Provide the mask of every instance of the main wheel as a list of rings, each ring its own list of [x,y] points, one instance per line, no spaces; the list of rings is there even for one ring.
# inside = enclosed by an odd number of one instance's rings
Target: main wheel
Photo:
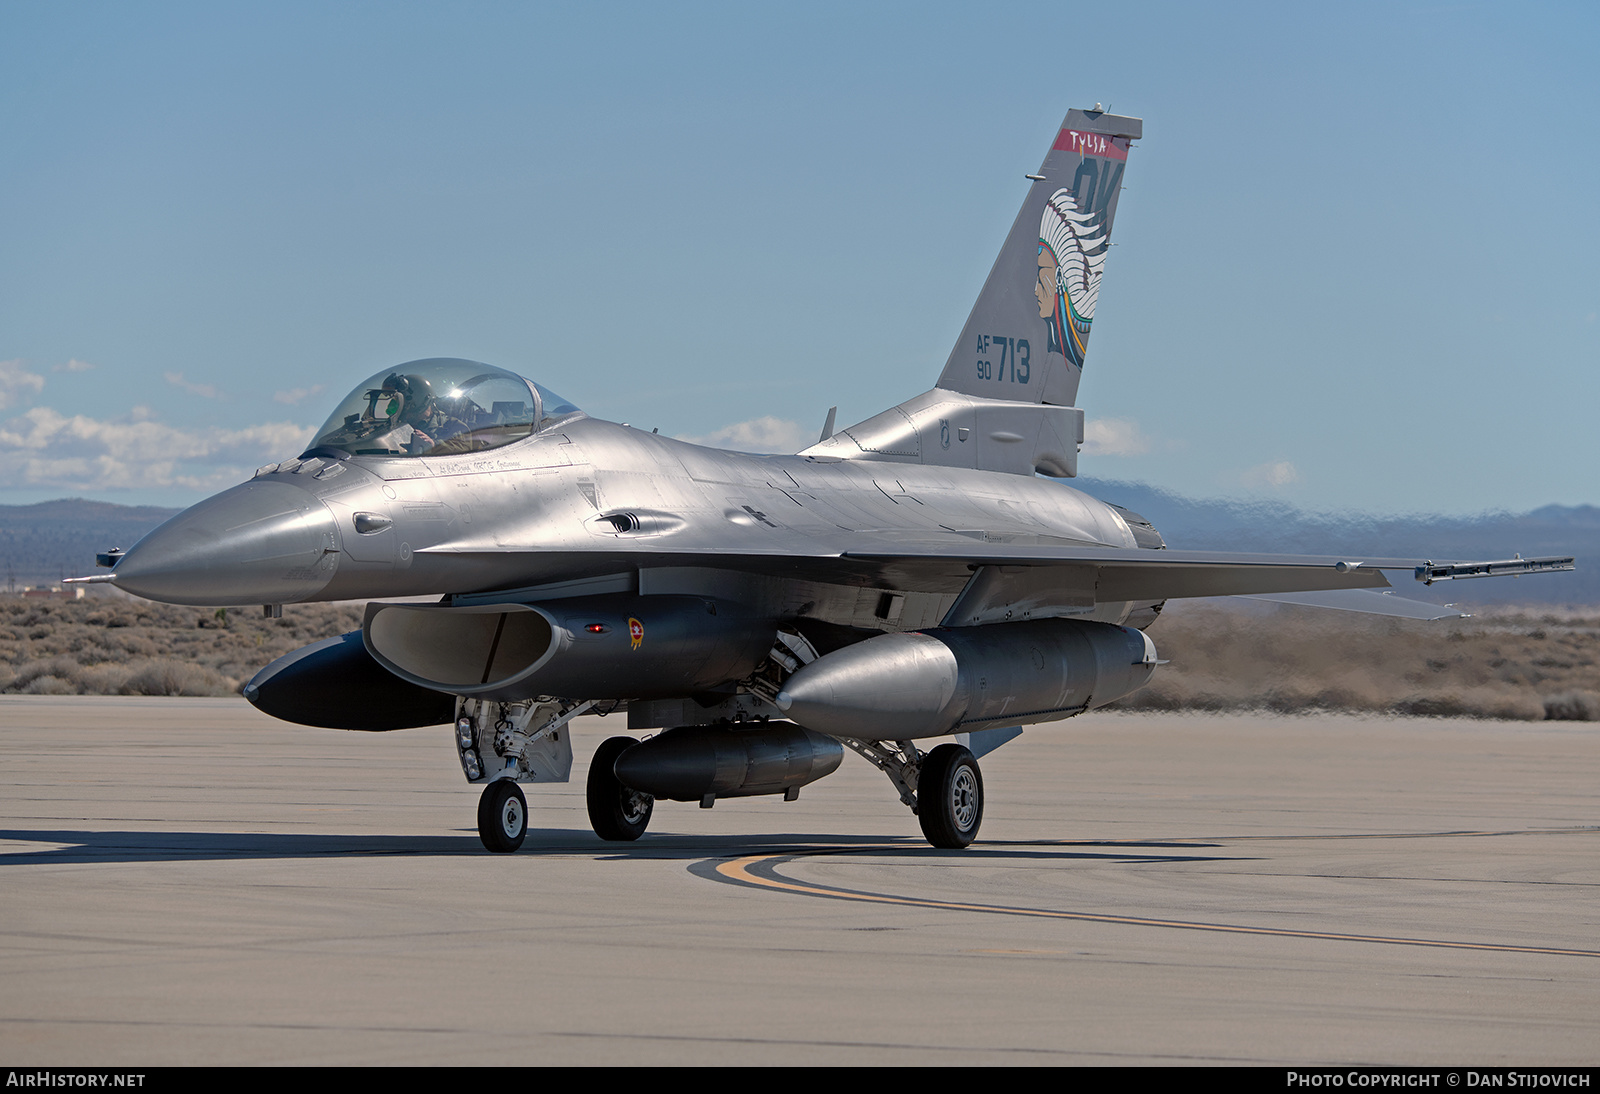
[[[601,744],[594,755],[589,771],[586,790],[587,809],[594,832],[603,839],[611,841],[635,841],[645,832],[653,811],[654,796],[630,789],[622,784],[613,771],[620,754],[638,743],[634,738],[618,736],[608,739]]]
[[[519,849],[525,839],[527,828],[527,808],[524,795],[517,784],[508,778],[489,783],[480,799],[478,817],[480,837],[486,849],[496,853],[511,853]]]
[[[967,748],[954,744],[943,744],[932,750],[922,761],[917,792],[919,822],[926,838],[933,846],[941,848],[964,848],[974,841],[981,823],[983,810],[983,783],[976,759]]]

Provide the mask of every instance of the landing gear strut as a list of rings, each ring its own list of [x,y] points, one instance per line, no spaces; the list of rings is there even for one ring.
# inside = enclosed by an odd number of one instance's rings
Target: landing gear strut
[[[527,828],[527,808],[524,795],[517,784],[509,779],[500,779],[487,785],[480,800],[478,814],[479,833],[483,844],[488,851],[498,853],[511,853],[519,849],[525,839]]]
[[[958,744],[943,744],[926,753],[919,752],[913,740],[875,741],[841,738],[841,743],[866,758],[889,777],[903,802],[916,814],[925,837],[934,847],[955,849],[967,847],[974,840],[981,823],[983,808],[983,783],[976,759],[970,750]]]
[[[933,846],[941,848],[964,848],[974,841],[981,823],[983,808],[983,783],[976,759],[967,748],[954,744],[943,744],[932,750],[922,759],[917,790],[919,823],[925,836]]]
[[[645,832],[653,811],[654,796],[636,791],[623,785],[613,771],[620,754],[639,743],[634,738],[620,736],[606,739],[595,752],[589,771],[586,789],[587,808],[593,830],[603,839],[610,841],[635,841]]]

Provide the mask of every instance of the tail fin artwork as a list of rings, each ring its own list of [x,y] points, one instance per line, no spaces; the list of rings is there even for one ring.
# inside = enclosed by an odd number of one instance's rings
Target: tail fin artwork
[[[1130,142],[1142,137],[1142,120],[1074,109],[1067,114],[1027,196],[936,386],[982,397],[1070,406],[1075,402]]]
[[[1074,408],[1130,143],[1142,137],[1142,120],[1102,112],[1069,110],[1032,185],[934,389],[818,443],[806,453],[844,458],[939,464],[1027,474],[1076,475],[1077,448],[1083,437],[1083,411]]]

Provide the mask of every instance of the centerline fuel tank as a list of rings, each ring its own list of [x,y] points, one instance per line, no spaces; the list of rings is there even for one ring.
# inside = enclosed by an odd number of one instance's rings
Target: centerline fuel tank
[[[682,801],[788,793],[834,772],[842,762],[843,746],[832,737],[783,721],[757,724],[690,726],[669,730],[623,751],[615,762],[614,773],[623,785],[666,799]]]

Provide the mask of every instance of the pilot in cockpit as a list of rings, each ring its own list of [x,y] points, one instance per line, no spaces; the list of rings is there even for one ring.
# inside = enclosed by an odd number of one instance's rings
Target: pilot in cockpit
[[[515,374],[473,361],[440,358],[416,361],[372,375],[343,400],[319,432],[310,451],[326,448],[354,456],[394,457],[449,456],[495,449],[532,435],[544,421],[582,412],[569,402]]]
[[[433,393],[430,382],[421,376],[392,373],[384,379],[381,388],[368,391],[369,405],[365,417],[378,424],[391,426],[379,439],[393,451],[420,454],[433,448],[441,441],[464,428],[465,423],[453,420],[445,411]]]

